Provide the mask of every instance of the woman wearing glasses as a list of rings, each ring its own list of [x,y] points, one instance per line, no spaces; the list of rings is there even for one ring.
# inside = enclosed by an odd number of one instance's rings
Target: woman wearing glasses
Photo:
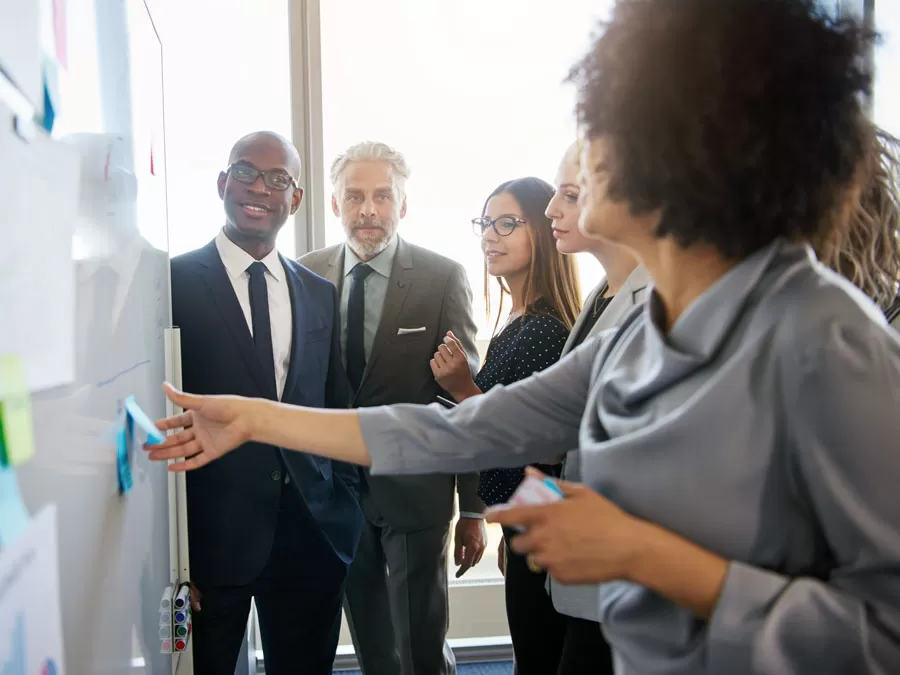
[[[490,316],[491,277],[496,279],[501,292],[494,332],[481,371],[472,379],[464,349],[451,333],[430,362],[437,382],[459,402],[500,385],[508,386],[554,364],[559,358],[581,306],[575,260],[557,253],[548,216],[544,215],[554,191],[548,183],[536,178],[523,178],[503,183],[490,193],[480,217],[473,219],[474,232],[480,237],[484,256],[484,299]],[[501,570],[505,567],[505,589],[506,607],[518,675],[556,673],[565,633],[565,619],[554,610],[545,590],[546,572],[530,569],[523,555],[505,553],[511,532],[506,529],[500,547]],[[507,501],[524,476],[524,468],[484,470],[481,474],[479,496],[489,506]],[[505,297],[512,303],[506,322],[498,332]],[[561,465],[537,465],[542,471],[558,476]]]
[[[873,36],[851,18],[832,19],[814,0],[618,0],[610,20],[574,71],[578,114],[587,142],[582,156],[583,230],[628,247],[648,269],[655,284],[643,311],[631,312],[619,328],[587,343],[544,372],[473,398],[450,411],[422,405],[351,411],[323,411],[231,397],[197,397],[168,392],[189,413],[160,422],[161,429],[181,429],[150,456],[158,460],[187,457],[172,470],[199,468],[250,438],[371,466],[374,473],[454,472],[537,461],[552,447],[577,447],[577,469],[585,485],[563,484],[566,498],[548,505],[498,511],[491,520],[526,529],[511,544],[563,583],[600,583],[598,607],[619,675],[838,675],[900,672],[900,453],[900,342],[876,306],[816,260],[807,242],[822,241],[853,209],[872,141],[861,103],[872,82],[866,67]]]

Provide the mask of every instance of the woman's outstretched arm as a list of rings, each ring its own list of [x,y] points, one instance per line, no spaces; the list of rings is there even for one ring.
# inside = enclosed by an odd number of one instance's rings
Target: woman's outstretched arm
[[[156,423],[162,431],[180,430],[165,439],[161,444],[146,446],[151,460],[184,459],[171,465],[170,470],[181,471],[199,468],[247,442],[254,441],[293,450],[306,451],[359,465],[369,465],[370,457],[362,436],[357,412],[353,410],[327,410],[286,405],[268,400],[228,396],[196,396],[179,391],[166,383],[166,395],[186,412]]]
[[[469,399],[450,411],[438,406],[397,405],[351,411],[308,408],[232,396],[197,396],[180,392],[166,385],[166,394],[187,412],[157,423],[162,431],[178,430],[160,445],[146,446],[152,460],[180,460],[170,466],[171,471],[197,469],[250,440],[371,467],[373,473],[398,474],[456,473],[499,467],[513,467],[541,460],[550,448],[577,447],[579,426],[585,409],[593,361],[603,348],[600,339],[586,344],[549,369],[508,387],[496,387],[486,394]]]

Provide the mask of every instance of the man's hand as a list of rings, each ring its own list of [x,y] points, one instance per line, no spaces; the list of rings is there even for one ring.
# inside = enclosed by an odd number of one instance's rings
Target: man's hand
[[[486,531],[483,519],[460,517],[456,525],[454,538],[455,542],[454,561],[458,568],[455,578],[460,578],[472,567],[478,564],[482,557],[486,546]]]

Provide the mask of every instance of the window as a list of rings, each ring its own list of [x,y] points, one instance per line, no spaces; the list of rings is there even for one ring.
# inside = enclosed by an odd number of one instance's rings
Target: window
[[[878,0],[875,6],[875,21],[877,29],[882,35],[882,42],[875,53],[876,76],[874,94],[874,118],[876,123],[895,136],[900,136],[900,4],[890,0]]]
[[[291,138],[291,109],[288,0],[182,0],[178,2],[154,2],[152,8],[163,45],[168,179],[167,183],[170,251],[173,256],[203,246],[212,239],[224,223],[223,208],[216,191],[216,177],[227,165],[228,154],[233,143],[243,135],[259,130],[271,130]],[[279,247],[287,256],[294,254],[294,229],[289,221],[279,236]]]
[[[565,148],[575,139],[574,90],[563,82],[570,68],[587,47],[589,35],[613,3],[593,0],[564,0],[538,11],[519,0],[459,0],[449,3],[396,0],[374,3],[367,0],[329,0],[320,3],[321,35],[324,202],[330,205],[331,187],[327,180],[332,160],[349,146],[363,140],[382,140],[404,153],[413,171],[407,186],[408,214],[399,226],[402,237],[459,261],[466,269],[473,291],[482,349],[490,337],[493,322],[486,321],[482,297],[483,263],[478,239],[471,233],[470,218],[480,215],[486,196],[502,181],[533,174],[552,183]],[[500,529],[491,527],[487,551],[481,562],[456,583],[451,562],[451,638],[475,639],[508,634],[496,559]],[[603,271],[591,256],[579,256],[583,293],[597,285]],[[342,225],[328,206],[325,215],[325,242],[330,245],[344,240]]]
[[[476,300],[476,318],[483,320],[478,337],[488,340],[492,326],[484,321],[482,257],[477,239],[471,234],[470,219],[479,215],[486,196],[502,181],[531,174],[552,182],[564,150],[575,139],[574,90],[562,83],[569,69],[587,46],[587,38],[610,2],[567,0],[535,12],[533,5],[515,0],[461,0],[451,3],[398,0],[374,3],[363,0],[330,0],[321,3],[322,76],[325,177],[335,156],[351,145],[365,139],[385,141],[404,153],[413,170],[407,188],[409,213],[400,226],[401,235],[410,241],[441,252],[465,265]],[[579,257],[584,293],[597,284],[601,271],[593,257]],[[342,224],[327,208],[325,230],[327,245],[343,240]],[[330,203],[330,184],[326,186],[326,203]]]

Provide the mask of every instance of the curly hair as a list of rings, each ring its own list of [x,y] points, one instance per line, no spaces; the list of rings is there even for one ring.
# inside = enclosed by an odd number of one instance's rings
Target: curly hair
[[[875,150],[872,165],[868,173],[869,180],[862,188],[858,205],[846,227],[836,229],[817,251],[820,260],[852,282],[884,309],[891,305],[897,296],[900,285],[900,141],[882,129],[874,128]]]
[[[714,245],[726,258],[740,259],[780,237],[810,241],[831,230],[867,150],[861,96],[869,91],[871,77],[863,57],[876,34],[849,18],[831,18],[811,0],[618,0],[610,21],[602,25],[587,54],[572,70],[568,79],[576,84],[578,121],[588,139],[603,138],[609,143],[611,158],[593,171],[608,172],[608,197],[627,203],[635,215],[661,210],[656,236],[671,236],[681,247],[701,243]]]

